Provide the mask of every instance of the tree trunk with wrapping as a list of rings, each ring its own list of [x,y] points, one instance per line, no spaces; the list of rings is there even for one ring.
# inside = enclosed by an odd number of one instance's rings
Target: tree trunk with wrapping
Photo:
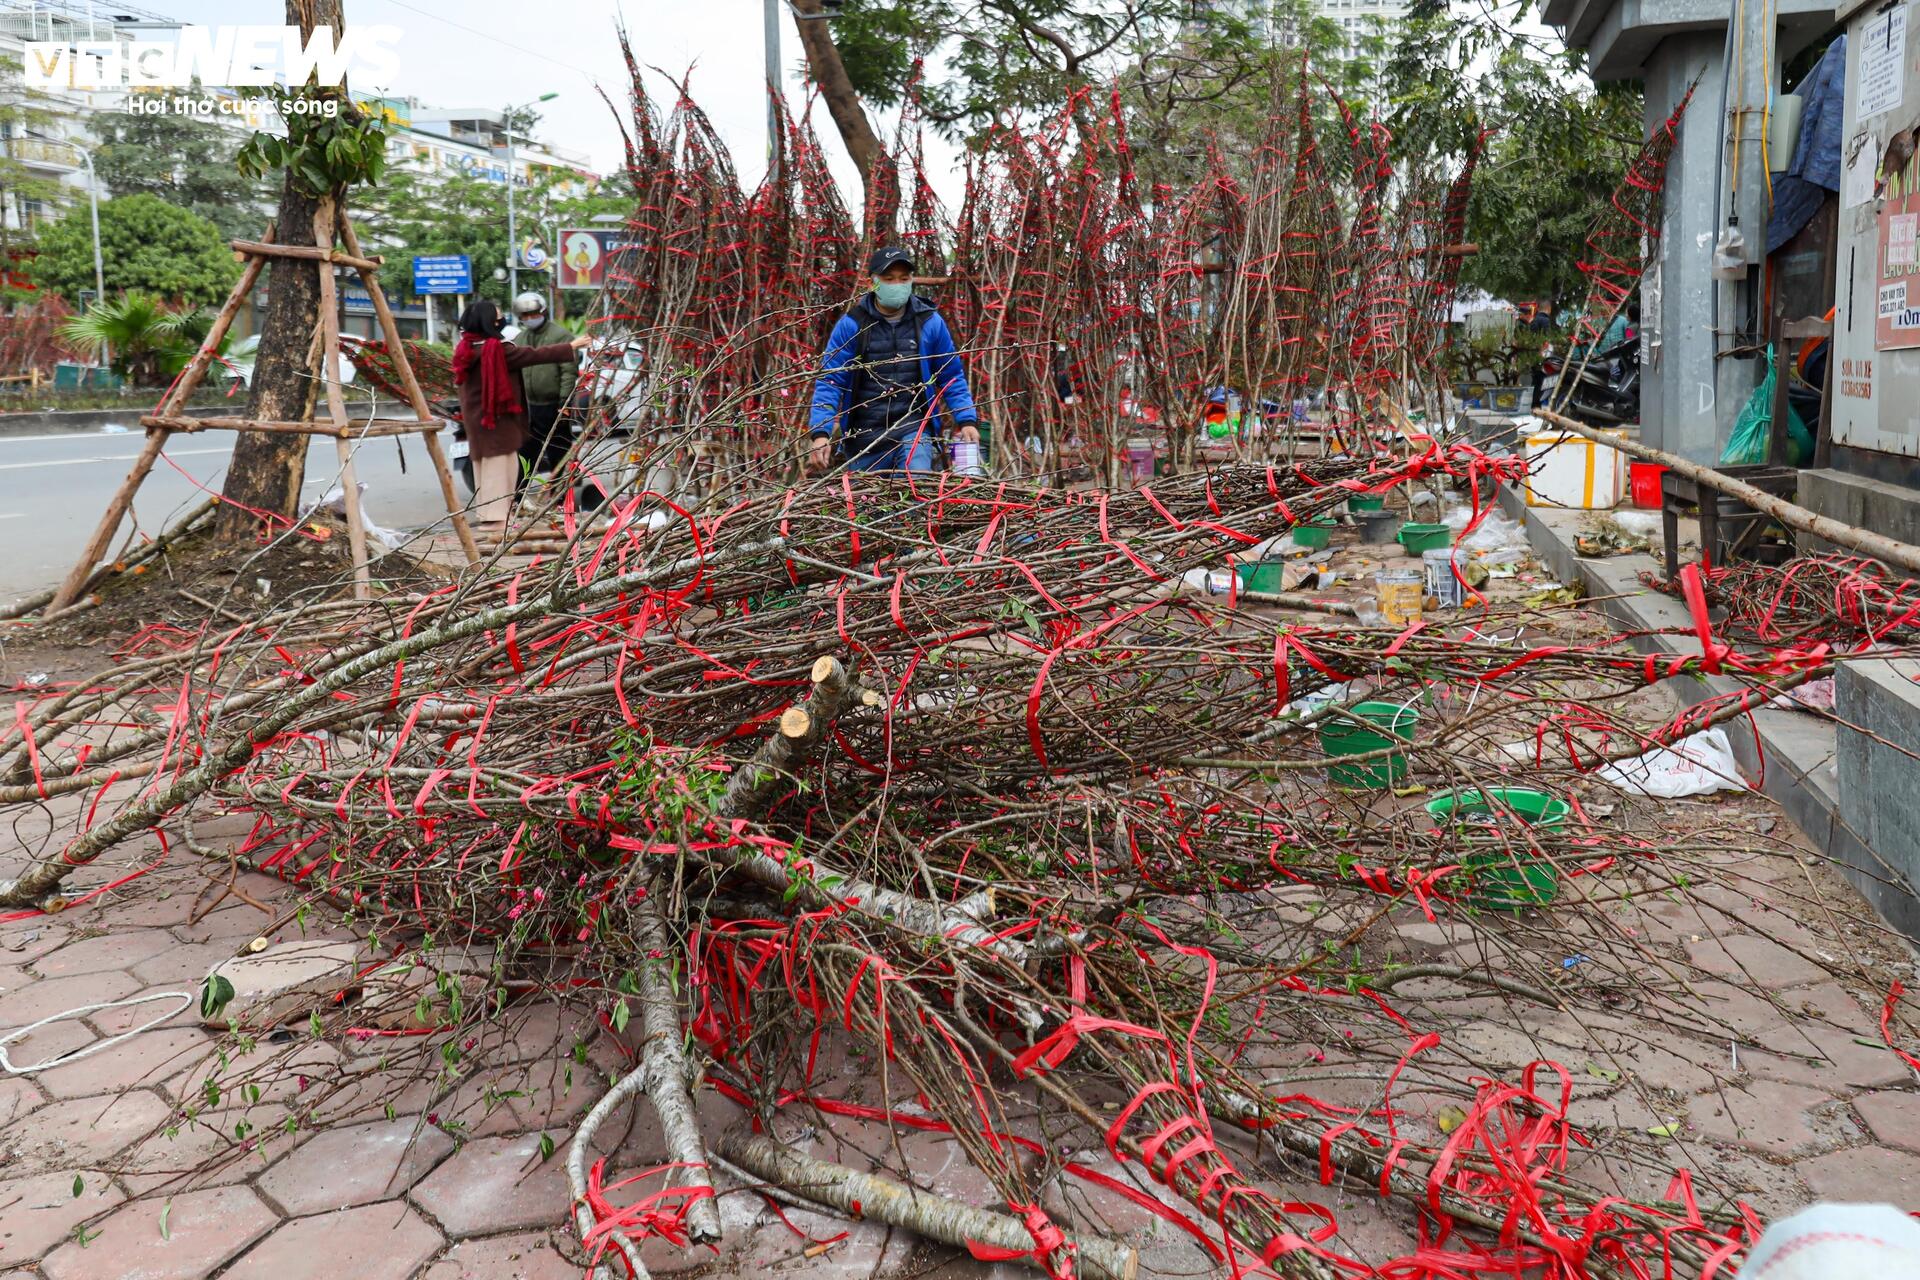
[[[250,391],[248,418],[283,421],[310,421],[318,388],[310,358],[318,321],[320,265],[312,260],[273,258],[266,276],[268,295]],[[258,511],[291,518],[298,508],[309,436],[241,431],[236,439],[215,528],[217,541],[253,542],[262,527]],[[318,200],[299,190],[291,175],[283,175],[276,238],[280,243],[311,245]],[[342,0],[286,0],[286,21],[310,37],[316,24],[343,30]]]

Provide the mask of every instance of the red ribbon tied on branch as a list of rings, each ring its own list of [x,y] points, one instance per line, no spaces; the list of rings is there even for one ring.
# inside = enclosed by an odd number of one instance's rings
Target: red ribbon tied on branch
[[[975,1259],[990,1262],[1031,1259],[1053,1280],[1075,1280],[1074,1249],[1062,1230],[1043,1209],[1036,1205],[1009,1204],[1013,1211],[1022,1215],[1022,1222],[1034,1241],[1034,1248],[1023,1250],[967,1241],[967,1248]],[[1055,1253],[1062,1255],[1056,1262]]]

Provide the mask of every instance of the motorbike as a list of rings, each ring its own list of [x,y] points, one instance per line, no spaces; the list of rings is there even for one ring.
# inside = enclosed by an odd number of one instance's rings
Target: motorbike
[[[1536,405],[1553,408],[1572,418],[1600,427],[1638,423],[1640,414],[1640,344],[1637,332],[1629,330],[1627,338],[1615,345],[1572,360],[1552,355],[1543,361]],[[1568,383],[1569,363],[1573,366],[1573,380]]]

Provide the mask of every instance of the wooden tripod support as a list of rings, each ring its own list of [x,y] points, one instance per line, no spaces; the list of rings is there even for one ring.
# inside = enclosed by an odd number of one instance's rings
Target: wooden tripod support
[[[436,474],[450,520],[469,564],[479,563],[480,556],[439,439],[440,422],[434,418],[408,360],[398,327],[377,278],[382,259],[364,256],[344,206],[323,199],[314,217],[315,246],[275,244],[272,227],[262,241],[233,241],[234,249],[248,258],[244,272],[217,315],[204,342],[152,414],[140,418],[147,432],[144,447],[107,509],[78,562],[63,581],[46,611],[48,617],[72,605],[110,544],[139,489],[173,433],[225,430],[332,436],[337,446],[357,598],[368,598],[370,587],[365,527],[354,469],[351,442],[363,438],[415,434],[421,437]],[[236,315],[257,284],[268,258],[315,259],[319,275],[319,341],[316,345],[328,411],[326,421],[292,422],[233,417],[191,418],[181,411],[200,385]],[[348,419],[339,378],[341,348],[333,267],[340,264],[354,268],[366,288],[414,416],[410,419],[374,419],[358,428]]]

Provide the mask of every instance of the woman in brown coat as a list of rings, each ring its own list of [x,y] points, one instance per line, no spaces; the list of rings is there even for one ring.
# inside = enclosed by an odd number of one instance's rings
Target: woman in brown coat
[[[518,451],[527,439],[528,419],[521,370],[530,366],[571,362],[590,339],[583,335],[568,342],[524,349],[502,339],[503,320],[494,302],[482,300],[470,304],[459,318],[460,336],[451,364],[460,395],[462,418],[474,464],[476,496],[472,519],[478,524],[505,526],[518,479]]]

